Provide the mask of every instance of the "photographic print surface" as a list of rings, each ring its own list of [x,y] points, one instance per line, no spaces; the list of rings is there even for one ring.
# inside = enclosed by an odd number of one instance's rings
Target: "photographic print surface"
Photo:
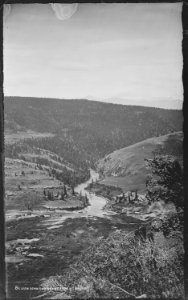
[[[5,4],[3,8],[4,94],[5,158],[5,180],[6,278],[7,299],[34,299],[141,298],[184,298],[183,195],[183,116],[182,112],[183,98],[182,70],[183,66],[182,47],[182,3],[79,3],[68,4],[55,3],[51,4]]]

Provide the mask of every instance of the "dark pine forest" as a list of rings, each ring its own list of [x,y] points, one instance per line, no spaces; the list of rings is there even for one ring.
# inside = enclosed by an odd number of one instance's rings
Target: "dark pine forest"
[[[77,172],[75,174],[83,180],[89,176],[88,170],[90,167],[94,168],[97,161],[101,158],[115,150],[128,146],[148,138],[182,130],[182,112],[177,110],[169,110],[150,107],[121,105],[84,100],[66,100],[18,97],[5,97],[4,103],[5,121],[5,130],[15,132],[31,130],[37,132],[54,133],[53,137],[26,139],[12,145],[6,145],[6,156],[14,158],[20,156],[23,152],[40,151],[39,149],[44,149],[52,152],[56,161],[63,159],[64,164],[71,166]],[[44,159],[38,158],[37,163],[44,163]],[[64,174],[67,174],[64,169]]]

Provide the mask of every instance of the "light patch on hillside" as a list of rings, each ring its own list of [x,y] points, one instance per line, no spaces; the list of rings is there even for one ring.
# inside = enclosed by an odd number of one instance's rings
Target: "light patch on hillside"
[[[5,131],[5,144],[13,144],[21,140],[35,138],[41,138],[52,137],[55,135],[51,133],[42,133],[36,132],[29,130],[25,131],[19,131],[14,133],[14,132],[9,131]]]

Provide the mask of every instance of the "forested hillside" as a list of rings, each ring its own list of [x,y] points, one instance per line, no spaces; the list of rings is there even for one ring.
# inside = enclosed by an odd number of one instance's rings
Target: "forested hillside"
[[[5,130],[11,130],[12,132],[20,130],[24,131],[29,129],[38,132],[47,132],[55,134],[55,137],[50,138],[43,140],[44,148],[65,157],[70,162],[77,161],[77,165],[85,163],[88,165],[92,165],[100,158],[113,151],[133,144],[150,137],[163,135],[172,132],[182,130],[182,112],[175,110],[167,110],[156,108],[136,106],[128,106],[83,100],[69,100],[47,99],[35,98],[13,97],[5,97],[4,103],[5,119]],[[38,146],[39,141],[33,141],[33,145]]]

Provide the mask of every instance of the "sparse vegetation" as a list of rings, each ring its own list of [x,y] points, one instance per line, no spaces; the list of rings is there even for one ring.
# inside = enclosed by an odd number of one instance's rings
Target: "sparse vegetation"
[[[172,238],[166,242],[166,247],[160,246],[157,239],[154,241],[146,240],[144,241],[136,240],[133,233],[129,234],[122,232],[117,233],[113,233],[106,239],[100,240],[92,247],[83,253],[79,259],[75,264],[71,265],[67,272],[62,276],[56,277],[58,284],[67,288],[66,294],[72,298],[112,298],[135,298],[144,294],[149,298],[183,298],[183,263],[182,259],[184,254],[183,247],[178,245],[179,240]],[[53,282],[50,278],[45,284],[53,288]],[[169,242],[173,243],[173,247],[170,247]]]
[[[28,194],[26,198],[25,196],[24,206],[25,204],[25,209],[28,210],[33,210],[34,208],[38,202],[40,198],[38,197],[40,196],[35,194],[37,193],[30,193],[29,196]]]
[[[6,153],[6,157],[17,159],[22,159],[22,160],[32,162],[36,164],[36,168],[43,171],[44,166],[48,168],[49,176],[53,176],[57,179],[69,185],[73,188],[80,183],[87,180],[89,177],[89,171],[86,165],[84,164],[77,166],[75,158],[75,164],[70,169],[69,166],[70,164],[66,162],[59,156],[49,154],[46,158],[39,156],[33,156],[33,153],[37,155],[38,151],[42,151],[41,149],[45,148],[50,148],[49,146],[52,142],[53,147],[51,147],[54,151],[58,152],[56,148],[55,142],[50,140],[49,138],[43,139],[45,140],[39,139],[38,140],[32,139],[28,139],[24,141],[18,142],[16,144],[12,144],[6,145],[5,149]],[[51,161],[52,155],[56,160]],[[43,148],[38,148],[39,145]],[[54,152],[49,152],[52,153]]]

